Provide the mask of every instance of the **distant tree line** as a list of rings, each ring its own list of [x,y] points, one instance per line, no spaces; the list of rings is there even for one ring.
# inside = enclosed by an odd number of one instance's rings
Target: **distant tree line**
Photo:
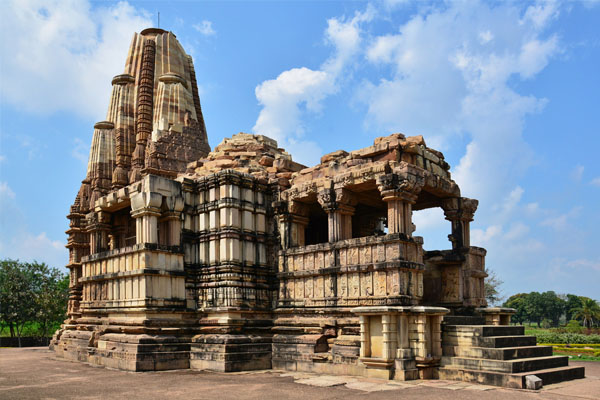
[[[68,294],[69,276],[55,268],[51,268],[45,264],[36,262],[29,263],[16,260],[5,259],[0,261],[0,334],[7,330],[12,338],[17,337],[20,347],[23,330],[26,326],[33,327],[37,335],[43,337],[48,337],[66,317]]]
[[[584,327],[590,328],[600,324],[600,307],[597,301],[587,297],[570,294],[564,295],[557,295],[553,290],[541,293],[537,292],[523,293],[516,294],[510,297],[504,302],[503,306],[516,309],[516,314],[512,316],[512,321],[521,324],[525,322],[536,323],[540,328],[543,325],[556,327],[560,325],[562,318],[567,323],[573,320],[581,321]]]

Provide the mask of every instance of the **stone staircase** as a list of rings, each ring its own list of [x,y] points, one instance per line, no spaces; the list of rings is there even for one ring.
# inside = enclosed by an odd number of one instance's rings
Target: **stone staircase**
[[[534,388],[531,383],[527,384],[527,376],[534,375],[541,380],[544,385],[573,379],[584,378],[584,368],[568,366],[568,356],[552,356],[552,346],[536,346],[536,336],[524,336],[524,326],[494,325],[452,325],[445,323],[443,327],[442,343],[443,347],[443,355],[439,372],[439,378],[514,388]]]

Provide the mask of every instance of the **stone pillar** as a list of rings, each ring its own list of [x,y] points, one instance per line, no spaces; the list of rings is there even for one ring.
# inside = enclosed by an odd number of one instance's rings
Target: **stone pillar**
[[[167,209],[163,214],[163,218],[167,221],[168,231],[167,244],[171,246],[181,246],[181,216],[184,206],[184,199],[180,196],[171,196],[165,198]]]
[[[357,202],[354,195],[349,190],[341,188],[335,189],[336,202],[338,205],[337,210],[339,213],[339,218],[340,226],[339,230],[340,236],[340,240],[352,239],[352,217],[355,211],[355,206]]]
[[[432,315],[429,319],[431,326],[431,353],[434,358],[442,358],[442,330],[441,325],[443,316],[439,315]]]
[[[415,351],[415,356],[419,359],[423,360],[427,358],[428,354],[427,337],[427,317],[424,313],[420,313],[415,315],[410,319],[414,319],[414,326],[412,327],[414,342],[413,348]]]
[[[393,173],[381,176],[378,180],[378,186],[383,199],[388,205],[388,233],[402,233],[408,236],[412,235],[414,228],[412,222],[412,206],[416,201],[424,183],[421,177],[414,175],[399,176],[398,174]]]
[[[442,202],[442,207],[447,220],[451,222],[452,228],[452,232],[449,236],[453,249],[457,249],[465,247],[470,247],[470,224],[473,220],[473,217],[478,205],[478,201],[476,200],[463,197],[458,197],[454,198],[444,199]]]
[[[360,329],[360,341],[361,345],[359,354],[361,358],[369,357],[371,356],[370,341],[370,333],[369,320],[369,316],[365,315],[359,315]]]
[[[324,189],[318,193],[318,201],[328,215],[328,241],[332,243],[343,240],[352,238],[352,216],[354,213],[354,209],[353,205],[355,204],[351,191],[341,188],[339,189]]]
[[[383,314],[382,317],[382,321],[383,345],[382,358],[385,360],[393,360],[396,355],[396,350],[398,346],[397,337],[397,316],[394,314]]]
[[[133,195],[131,198],[132,217],[136,219],[136,240],[138,244],[145,243],[158,243],[158,218],[161,214],[162,195],[160,193],[148,192],[143,192]]]
[[[409,335],[409,320],[407,314],[400,314],[398,317],[398,345],[397,358],[404,359],[411,357],[412,353],[410,348]]]
[[[104,211],[99,211],[97,212],[92,212],[86,216],[87,224],[87,232],[89,233],[90,241],[90,254],[100,253],[109,250],[109,235],[111,227],[110,224],[110,214]]]

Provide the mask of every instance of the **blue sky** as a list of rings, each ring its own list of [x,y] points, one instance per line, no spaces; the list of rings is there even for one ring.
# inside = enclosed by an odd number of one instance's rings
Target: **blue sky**
[[[311,166],[326,152],[367,147],[376,137],[395,132],[424,136],[429,146],[443,151],[464,196],[481,200],[472,228],[472,244],[488,248],[487,265],[504,280],[503,294],[551,290],[600,298],[598,286],[600,282],[600,165],[597,154],[600,140],[600,2],[455,2],[363,1],[133,2],[39,1],[1,1],[0,113],[0,256],[41,261],[60,268],[67,263],[65,216],[84,176],[94,123],[105,118],[112,76],[122,72],[132,33],[156,24],[156,12],[160,11],[160,28],[173,31],[194,59],[204,115],[211,146],[240,131],[266,134],[278,140],[297,160]],[[450,226],[439,209],[415,212],[416,234],[424,236],[426,249],[447,249]]]

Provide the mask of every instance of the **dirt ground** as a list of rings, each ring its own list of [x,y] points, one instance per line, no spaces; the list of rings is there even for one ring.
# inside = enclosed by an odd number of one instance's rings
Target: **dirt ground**
[[[357,399],[466,399],[482,400],[491,399],[600,399],[600,362],[572,362],[571,365],[582,365],[586,367],[586,378],[547,386],[537,392],[499,388],[451,381],[432,380],[428,381],[395,382],[353,377],[322,376],[311,374],[270,371],[228,374],[185,370],[176,371],[133,373],[95,367],[85,364],[58,359],[46,348],[0,348],[0,399],[145,399],[233,399],[237,400],[250,399],[342,399],[346,400]]]

